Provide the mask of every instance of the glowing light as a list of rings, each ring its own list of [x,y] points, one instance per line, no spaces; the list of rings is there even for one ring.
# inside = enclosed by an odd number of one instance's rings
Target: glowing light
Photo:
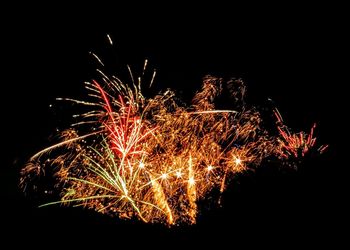
[[[207,168],[208,173],[209,172],[213,170],[215,168],[213,166],[209,165]]]
[[[189,185],[191,185],[191,186],[195,184],[195,179],[192,177],[190,177],[188,181]]]
[[[183,174],[181,173],[183,172],[178,171],[177,170],[175,174],[177,178],[181,178]]]
[[[240,165],[242,162],[243,161],[239,158],[235,158],[235,160],[234,161],[236,165]]]

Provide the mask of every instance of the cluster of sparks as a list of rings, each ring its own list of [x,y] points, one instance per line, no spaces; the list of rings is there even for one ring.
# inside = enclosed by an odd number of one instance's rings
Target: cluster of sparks
[[[85,84],[90,96],[91,101],[68,100],[87,106],[90,111],[77,115],[80,121],[61,133],[62,140],[56,144],[41,151],[32,157],[22,172],[21,185],[27,190],[34,177],[40,176],[49,169],[55,181],[55,187],[60,193],[60,200],[44,204],[69,204],[85,207],[103,213],[122,218],[138,218],[145,222],[158,222],[170,225],[195,223],[198,211],[198,201],[203,199],[215,189],[222,193],[230,180],[236,174],[260,165],[264,159],[273,157],[282,160],[304,156],[315,144],[313,126],[309,135],[303,132],[294,134],[285,126],[279,112],[275,110],[277,132],[272,135],[262,126],[261,114],[254,108],[249,108],[244,104],[245,86],[240,79],[232,79],[225,83],[223,79],[210,76],[204,77],[202,89],[195,94],[190,105],[186,107],[179,105],[174,92],[168,90],[151,98],[144,97],[141,91],[141,77],[129,85],[114,77],[109,77],[101,72],[101,80],[89,82]],[[228,89],[231,96],[233,110],[221,110],[216,108],[215,104],[224,89]],[[318,151],[323,152],[326,147],[320,147]]]

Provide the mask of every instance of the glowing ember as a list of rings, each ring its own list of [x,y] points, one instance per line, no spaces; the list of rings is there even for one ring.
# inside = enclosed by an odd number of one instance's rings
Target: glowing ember
[[[212,167],[211,165],[207,167],[207,171],[210,172],[212,169],[213,171],[213,165]]]
[[[236,165],[240,165],[242,161],[240,160],[242,159],[236,158],[234,161]]]

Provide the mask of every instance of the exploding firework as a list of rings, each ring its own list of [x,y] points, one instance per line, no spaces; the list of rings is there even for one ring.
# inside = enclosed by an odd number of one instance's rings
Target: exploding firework
[[[53,173],[54,187],[60,194],[60,200],[44,204],[43,206],[55,204],[71,204],[96,210],[98,212],[122,218],[137,218],[145,222],[158,222],[170,225],[185,223],[191,224],[195,223],[198,210],[198,201],[202,200],[214,190],[224,191],[228,181],[236,174],[259,166],[264,159],[274,157],[281,160],[287,160],[292,157],[301,157],[314,147],[313,126],[309,135],[303,132],[292,134],[285,125],[279,112],[275,110],[277,133],[274,135],[263,128],[261,115],[257,109],[248,107],[244,101],[246,89],[244,83],[239,79],[232,79],[226,82],[221,78],[210,76],[204,77],[202,88],[194,96],[190,105],[186,107],[180,105],[173,91],[168,90],[150,98],[146,98],[141,91],[141,76],[136,82],[131,77],[131,84],[127,84],[115,77],[109,77],[101,72],[101,80],[84,83],[89,93],[89,101],[66,99],[88,107],[90,111],[76,115],[80,120],[68,129],[60,133],[61,141],[35,154],[22,171],[21,186],[26,191],[36,178],[46,172]],[[224,88],[230,94],[232,110],[216,109],[216,102],[223,93]],[[318,151],[323,152],[326,147],[321,147]]]

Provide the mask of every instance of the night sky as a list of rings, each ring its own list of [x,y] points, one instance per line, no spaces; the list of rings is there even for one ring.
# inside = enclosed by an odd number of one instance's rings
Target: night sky
[[[100,10],[91,5],[88,10],[43,7],[48,11],[29,12],[23,16],[12,9],[14,17],[21,16],[21,20],[2,30],[5,41],[3,62],[6,66],[2,82],[2,93],[3,159],[1,170],[1,224],[7,235],[14,235],[27,244],[35,246],[44,246],[46,239],[63,246],[71,239],[78,246],[89,245],[90,241],[101,241],[101,245],[109,244],[113,245],[126,244],[148,246],[160,244],[181,244],[185,241],[199,245],[214,244],[225,245],[234,248],[236,244],[276,245],[283,249],[287,246],[299,246],[305,240],[307,244],[338,244],[343,237],[339,227],[344,221],[341,193],[346,189],[342,177],[343,166],[337,163],[338,142],[345,130],[340,114],[344,101],[345,65],[341,61],[345,59],[344,20],[340,8],[332,6],[279,6],[274,10],[268,6],[244,9],[212,6],[191,8],[187,6],[166,6],[159,6],[162,10],[137,8]],[[312,124],[316,121],[319,144],[330,144],[329,151],[318,158],[306,159],[297,171],[265,168],[239,177],[231,183],[224,195],[223,207],[204,208],[196,225],[171,228],[159,225],[145,225],[136,221],[122,221],[77,208],[50,207],[37,209],[35,197],[24,197],[18,187],[19,169],[31,155],[51,144],[48,140],[57,127],[67,127],[71,114],[66,105],[56,102],[55,97],[69,97],[78,98],[84,96],[83,83],[97,76],[95,72],[96,64],[88,51],[98,54],[105,63],[107,72],[124,76],[126,63],[137,71],[141,71],[145,59],[149,59],[149,67],[158,69],[154,88],[159,89],[174,88],[185,100],[190,98],[201,85],[201,79],[207,74],[225,77],[238,77],[243,79],[247,85],[249,102],[260,107],[269,105],[268,98],[272,99],[287,123],[294,131],[309,130]],[[106,34],[110,34],[114,42],[113,48],[107,43]]]

